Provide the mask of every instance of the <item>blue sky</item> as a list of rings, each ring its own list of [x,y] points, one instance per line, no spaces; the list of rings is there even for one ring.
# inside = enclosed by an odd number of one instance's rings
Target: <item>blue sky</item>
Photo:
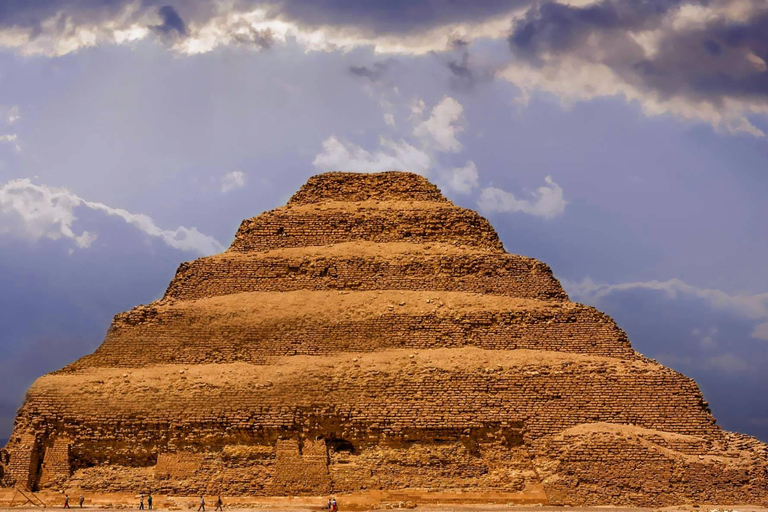
[[[159,298],[179,263],[227,247],[242,219],[283,204],[310,175],[327,170],[409,170],[429,176],[456,204],[481,211],[497,228],[507,250],[547,261],[574,300],[594,305],[612,315],[628,333],[636,350],[697,379],[721,426],[768,439],[768,379],[762,369],[768,364],[768,171],[768,5],[752,0],[673,1],[663,0],[428,2],[267,1],[183,2],[61,0],[37,2],[7,1],[0,8],[0,326],[0,438],[7,437],[26,388],[39,376],[97,348],[113,314]]]

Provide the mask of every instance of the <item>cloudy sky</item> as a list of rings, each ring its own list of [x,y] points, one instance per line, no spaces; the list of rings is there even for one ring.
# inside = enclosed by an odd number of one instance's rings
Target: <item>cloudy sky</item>
[[[410,170],[430,177],[456,204],[481,211],[495,225],[508,251],[536,257],[550,264],[573,299],[596,306],[613,316],[628,333],[636,350],[697,379],[722,426],[768,440],[768,200],[768,4],[763,0],[485,0],[479,1],[203,0],[4,0],[0,6],[0,438],[7,437],[26,388],[39,376],[97,348],[113,314],[160,297],[179,262],[218,252],[228,245],[241,219],[281,205],[310,175],[327,170]]]

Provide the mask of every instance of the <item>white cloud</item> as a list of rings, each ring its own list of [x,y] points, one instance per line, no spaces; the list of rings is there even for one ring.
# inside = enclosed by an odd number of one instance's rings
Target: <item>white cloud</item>
[[[349,25],[340,26],[316,25],[309,26],[280,15],[280,10],[266,2],[261,6],[239,10],[230,2],[211,2],[212,8],[198,19],[187,19],[187,34],[171,42],[171,48],[179,54],[192,55],[210,52],[222,46],[247,46],[256,50],[293,41],[308,51],[348,51],[360,47],[370,48],[377,54],[425,55],[432,52],[450,49],[453,40],[469,41],[481,38],[503,39],[508,32],[510,16],[501,15],[477,22],[446,23],[436,27],[410,34],[371,34],[370,30]],[[144,39],[153,34],[149,27],[162,23],[155,7],[144,8],[139,2],[130,2],[122,9],[108,17],[99,17],[96,10],[92,20],[82,20],[60,12],[30,27],[12,26],[0,29],[0,47],[12,48],[23,55],[61,56],[88,47],[104,44],[124,44]]]
[[[456,152],[461,151],[462,145],[457,137],[464,129],[460,124],[463,119],[463,107],[458,101],[449,96],[444,96],[442,100],[432,109],[430,117],[416,126],[413,133],[438,151],[447,152]]]
[[[18,142],[18,134],[12,134],[0,135],[0,143],[7,143],[12,144],[17,151],[22,151]]]
[[[643,281],[614,284],[595,283],[588,277],[579,282],[573,282],[562,280],[563,285],[572,297],[586,303],[597,304],[603,299],[613,294],[636,290],[648,290],[661,292],[671,299],[682,297],[698,299],[706,302],[713,309],[726,311],[749,320],[762,321],[754,327],[751,337],[768,341],[768,293],[756,294],[730,294],[721,290],[697,287],[686,283],[679,279],[675,278],[664,281]],[[717,329],[713,328],[708,331],[694,329],[692,335],[700,337],[703,348],[709,348],[716,343]]]
[[[761,100],[748,101],[743,99],[724,97],[715,102],[667,95],[641,89],[625,80],[608,65],[581,60],[575,57],[568,56],[548,61],[544,66],[537,66],[523,62],[513,62],[497,75],[520,88],[521,94],[518,103],[527,104],[533,91],[537,90],[557,95],[565,106],[602,97],[622,97],[628,103],[636,102],[647,117],[671,114],[679,118],[710,123],[714,128],[732,133],[744,132],[759,137],[766,135],[751,123],[747,117],[757,114],[768,115],[768,103]]]
[[[19,107],[17,106],[12,106],[9,110],[7,116],[7,122],[8,124],[12,124],[18,120],[20,119]]]
[[[757,325],[752,332],[751,337],[758,339],[765,340],[763,341],[768,341],[768,322],[764,322]]]
[[[87,201],[66,189],[34,184],[30,179],[17,179],[5,183],[0,189],[0,233],[13,233],[35,239],[46,237],[54,240],[64,238],[73,240],[78,247],[85,248],[90,246],[97,235],[84,231],[78,235],[73,229],[76,208],[85,208],[121,218],[125,222],[149,236],[161,239],[166,245],[184,251],[189,251],[204,255],[214,254],[223,250],[223,246],[213,238],[198,232],[196,228],[179,227],[174,230],[164,230],[155,225],[151,218],[142,214],[134,214],[123,209],[110,207],[102,203]]]
[[[333,170],[342,171],[371,172],[380,172],[393,170],[408,171],[427,176],[432,166],[431,157],[423,151],[402,140],[398,142],[383,138],[380,139],[380,149],[374,152],[370,152],[355,144],[342,142],[336,136],[331,136],[322,143],[323,151],[315,157],[313,164],[318,170],[329,171]]]
[[[240,171],[233,171],[226,174],[222,179],[221,188],[221,192],[224,193],[241,188],[245,185],[246,181],[246,177],[244,173]]]
[[[423,99],[420,98],[415,100],[411,104],[410,108],[411,112],[411,118],[419,117],[422,115],[426,107],[426,105]]]
[[[446,95],[431,111],[429,119],[425,121],[418,121],[413,131],[414,140],[409,142],[403,139],[397,141],[384,137],[379,139],[379,150],[369,151],[356,144],[342,141],[334,135],[324,140],[322,152],[316,156],[313,162],[314,167],[320,170],[333,170],[367,172],[379,172],[392,170],[409,171],[425,176],[433,169],[438,167],[435,153],[447,151],[460,151],[462,146],[457,137],[464,129],[458,124],[462,119],[463,108],[459,102]],[[470,186],[472,182],[471,173],[477,174],[476,169],[457,169],[455,179],[449,181],[463,190]],[[387,110],[392,109],[392,103],[381,99],[380,105],[385,111],[384,118],[387,125],[394,126],[394,117]],[[420,116],[426,106],[422,99],[411,104],[411,114]]]
[[[518,199],[514,194],[495,187],[483,188],[478,203],[479,209],[484,212],[506,212],[513,213],[520,212],[548,219],[552,218],[563,213],[567,202],[563,197],[563,189],[548,175],[544,185],[531,192],[531,199]]]
[[[673,278],[666,281],[644,281],[613,284],[595,283],[588,277],[579,282],[562,281],[568,292],[581,300],[594,303],[612,294],[632,290],[651,290],[663,292],[669,299],[674,299],[679,296],[692,297],[706,301],[714,309],[726,310],[735,313],[748,319],[755,319],[768,318],[768,293],[758,294],[729,294],[723,291],[715,289],[702,288],[690,285],[679,279]]]
[[[449,188],[458,193],[467,194],[478,186],[479,177],[476,165],[473,161],[469,160],[463,167],[455,168],[448,170],[443,173],[443,178]]]

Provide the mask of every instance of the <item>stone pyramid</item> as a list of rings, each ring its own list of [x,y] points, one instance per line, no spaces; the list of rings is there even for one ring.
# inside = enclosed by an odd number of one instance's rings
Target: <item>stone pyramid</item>
[[[313,177],[282,207],[244,221],[227,252],[181,264],[163,299],[116,316],[98,351],[36,381],[29,391],[6,449],[0,455],[0,475],[4,484],[43,488],[197,494],[202,492],[247,495],[313,495],[374,490],[479,491],[525,502],[526,495],[553,504],[765,503],[768,495],[768,447],[753,438],[720,430],[694,381],[636,353],[622,330],[605,314],[570,300],[548,266],[532,258],[507,253],[490,223],[473,211],[456,207],[423,177],[409,173],[390,172],[378,174],[330,173]]]

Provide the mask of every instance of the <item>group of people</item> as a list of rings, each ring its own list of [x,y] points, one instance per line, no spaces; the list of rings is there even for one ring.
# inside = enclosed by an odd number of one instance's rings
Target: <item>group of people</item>
[[[338,506],[335,498],[329,498],[327,505],[327,509],[331,512],[338,512]],[[215,511],[223,511],[223,502],[220,494],[217,498]],[[148,510],[153,510],[153,497],[151,493],[149,493],[146,500]],[[205,512],[205,498],[201,494],[198,512]],[[139,510],[145,510],[145,497],[143,493],[140,494]],[[70,509],[69,500],[69,495],[66,493],[63,508]],[[81,494],[79,497],[79,505],[82,509],[85,500],[84,496]]]
[[[327,508],[330,512],[338,512],[338,506],[335,498],[329,498],[326,509]]]
[[[215,511],[223,511],[223,502],[221,497],[220,494],[217,498]],[[201,495],[200,500],[200,504],[198,510],[198,512],[205,512],[205,500],[204,496]]]
[[[71,508],[69,504],[69,496],[67,493],[65,496],[64,506],[63,508],[67,509]],[[82,493],[79,497],[79,504],[80,508],[83,508],[83,506],[85,499]]]
[[[147,499],[148,510],[152,510],[153,508],[153,498],[151,493],[149,493]],[[144,495],[142,492],[140,495],[140,499],[139,510],[143,510],[145,509],[144,504]]]

